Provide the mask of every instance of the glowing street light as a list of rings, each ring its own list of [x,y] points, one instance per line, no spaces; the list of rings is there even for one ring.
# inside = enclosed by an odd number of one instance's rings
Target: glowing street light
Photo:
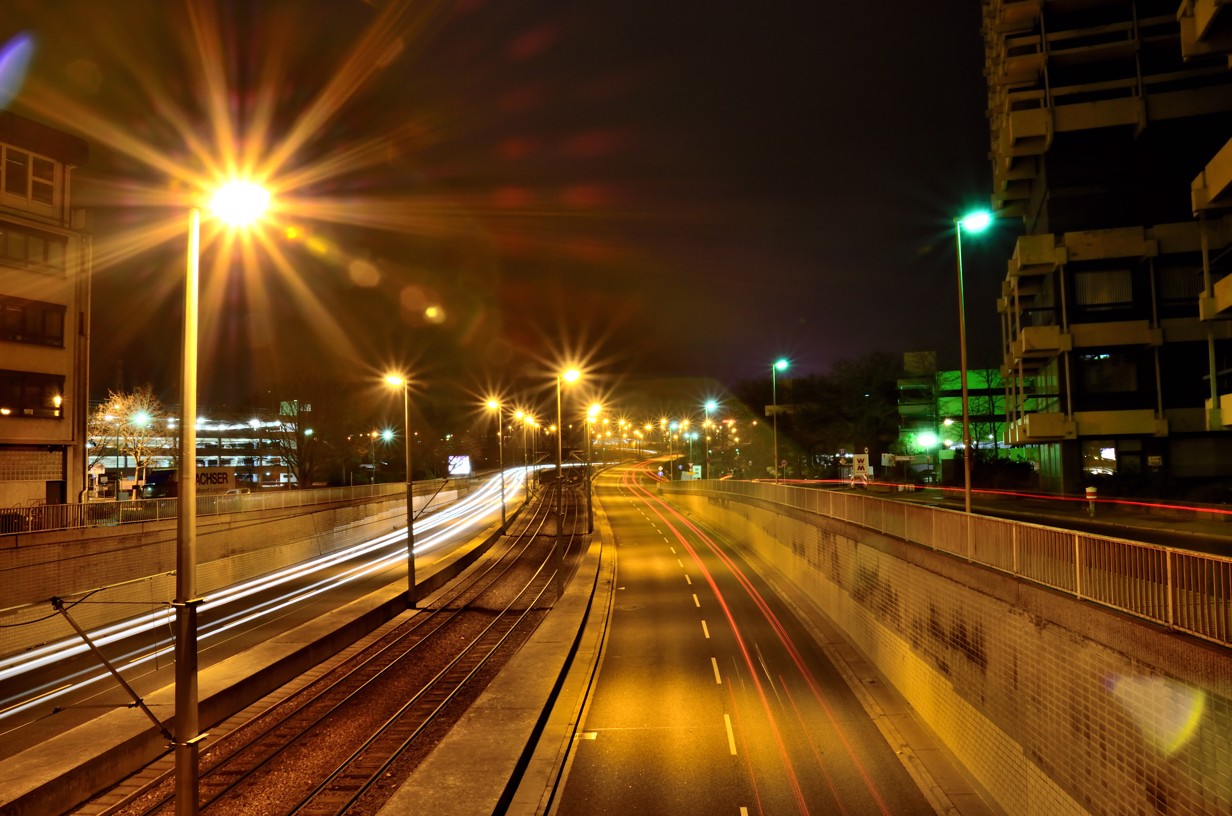
[[[592,432],[591,425],[602,410],[601,404],[595,403],[588,408],[586,422],[586,485],[587,533],[593,533],[592,481],[592,461],[591,438]]]
[[[414,520],[412,458],[412,436],[409,420],[409,380],[398,373],[389,373],[384,378],[384,382],[392,388],[401,388],[404,402],[405,475],[406,504],[407,556],[408,581],[407,586],[407,608],[414,608],[416,603],[416,591],[414,541]]]
[[[528,430],[533,421],[525,412],[519,409],[514,412],[514,422],[522,424],[523,452],[524,476],[524,505],[529,502],[531,491],[531,486],[528,472],[529,464],[527,440],[527,436]]]
[[[964,230],[972,234],[978,234],[988,228],[993,220],[989,212],[981,210],[954,219],[955,230],[960,338],[960,371],[962,411],[963,415],[962,426],[964,473],[964,511],[971,514],[971,472],[972,462],[969,411],[968,369],[963,272],[962,261],[962,234]]]
[[[183,816],[198,812],[199,746],[205,735],[199,735],[197,628],[198,609],[203,599],[197,596],[195,568],[197,559],[196,522],[196,443],[200,240],[201,209],[190,208],[184,300],[181,376],[180,451],[177,471],[178,499],[176,543],[175,654],[175,727],[176,811]],[[270,204],[270,192],[252,181],[232,181],[220,187],[209,207],[212,215],[232,228],[242,228],[258,220]]]
[[[370,443],[370,453],[372,468],[372,473],[370,477],[370,484],[375,484],[376,470],[375,447],[375,441],[378,436],[378,431],[374,430],[369,433]]]
[[[710,428],[710,414],[717,409],[718,405],[716,400],[711,399],[706,401],[704,405],[705,419],[704,427]],[[710,450],[709,439],[707,435],[705,446],[705,478],[710,480]]]
[[[503,461],[503,428],[501,414],[501,403],[494,399],[489,399],[486,404],[488,409],[495,411],[497,425],[498,443],[498,465],[500,472],[500,497],[502,526],[502,530],[507,522],[505,502],[505,483]]]
[[[779,483],[781,469],[778,451],[777,438],[777,401],[776,378],[777,372],[786,370],[790,364],[785,358],[781,358],[771,365],[772,381],[772,414],[773,436],[773,463],[776,483]]]
[[[260,185],[252,181],[235,179],[228,182],[219,187],[211,199],[210,208],[217,219],[231,227],[241,227],[254,223],[268,208],[271,198],[270,192]]]
[[[562,491],[563,487],[562,474],[562,432],[557,432],[556,437],[556,493],[555,497],[556,519],[556,539],[553,552],[553,557],[555,564],[555,586],[558,600],[563,594],[562,507]],[[580,372],[574,367],[558,373],[556,380],[556,428],[563,428],[562,419],[562,382],[574,383],[580,378]]]

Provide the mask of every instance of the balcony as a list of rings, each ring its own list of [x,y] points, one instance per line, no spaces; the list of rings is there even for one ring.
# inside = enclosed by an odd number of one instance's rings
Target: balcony
[[[1044,106],[1044,92],[1031,90],[1008,94],[1005,103],[1006,110],[1003,115],[1004,127],[1001,131],[997,153],[1002,155],[1019,157],[1024,156],[1043,155],[1051,147],[1054,129],[1054,115],[1052,110]]]
[[[1050,233],[1034,235],[1024,235],[1017,239],[1014,252],[1009,263],[1008,274],[1012,277],[1045,275],[1055,270],[1067,260],[1065,247],[1057,247],[1055,236]]]
[[[985,13],[989,19],[989,25],[993,30],[1004,33],[1015,31],[1028,30],[1034,26],[1042,11],[1043,0],[1002,0],[1002,2],[990,4]]]
[[[1006,444],[1015,445],[1064,440],[1076,438],[1076,424],[1060,412],[1026,413],[1019,418],[1006,426]]]
[[[1009,354],[1010,358],[1016,362],[1020,361],[1027,362],[1033,360],[1042,361],[1055,357],[1062,352],[1073,350],[1073,341],[1071,335],[1062,331],[1060,326],[1051,325],[1049,326],[1033,326],[1023,327],[1018,336],[1011,340]]]
[[[1147,238],[1143,227],[1126,227],[1107,229],[1068,232],[1061,237],[1067,252],[1067,261],[1102,260],[1107,259],[1156,257],[1158,253],[1158,241],[1153,238]]]
[[[1232,275],[1228,275],[1213,284],[1213,297],[1204,293],[1199,296],[1199,312],[1201,320],[1207,321],[1229,316],[1227,313],[1232,309]]]
[[[1191,183],[1191,198],[1192,208],[1195,214],[1202,211],[1220,209],[1232,203],[1232,140],[1228,140]]]
[[[1070,325],[1073,347],[1084,348],[1112,346],[1158,346],[1163,344],[1163,329],[1152,328],[1147,320],[1119,321],[1103,323],[1087,323]]]
[[[1227,422],[1232,419],[1232,394],[1220,394],[1217,405],[1213,404],[1211,398],[1205,399],[1205,430],[1210,431],[1225,430],[1229,427]]]
[[[1169,428],[1167,419],[1156,418],[1154,410],[1148,409],[1132,409],[1115,411],[1095,411],[1075,412],[1074,416],[1079,434],[1085,437],[1106,437],[1126,435],[1142,435],[1167,436]]]
[[[1232,7],[1224,0],[1183,0],[1177,18],[1180,25],[1180,38],[1181,52],[1185,59],[1207,55],[1232,52]]]

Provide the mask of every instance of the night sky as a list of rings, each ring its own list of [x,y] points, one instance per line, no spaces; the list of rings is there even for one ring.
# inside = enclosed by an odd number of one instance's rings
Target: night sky
[[[362,380],[389,366],[411,366],[417,377],[478,389],[551,370],[566,356],[612,375],[708,377],[726,383],[766,376],[770,361],[787,354],[797,373],[823,373],[833,361],[872,352],[936,349],[944,366],[958,364],[953,216],[988,201],[990,181],[978,3],[766,2],[751,4],[688,0],[538,0],[201,2],[5,0],[0,43],[29,35],[35,47],[11,110],[82,135],[91,145],[91,163],[78,171],[78,205],[90,207],[95,240],[92,396],[146,382],[175,397],[186,208],[194,202],[192,179],[245,153],[269,171],[277,206],[247,250],[224,244],[207,223],[202,261],[202,400],[233,401],[311,371]],[[1000,353],[995,300],[1018,223],[1004,223],[996,236],[965,242],[971,365],[996,365]]]

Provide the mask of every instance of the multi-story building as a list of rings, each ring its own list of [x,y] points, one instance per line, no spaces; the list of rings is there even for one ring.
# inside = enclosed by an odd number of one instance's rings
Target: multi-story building
[[[929,476],[936,481],[962,481],[963,416],[961,370],[937,371],[936,352],[912,352],[904,354],[904,369],[897,382],[900,423],[899,451],[915,455],[909,469],[919,476]],[[1005,385],[999,369],[968,369],[967,414],[974,462],[982,464],[1004,458],[1005,402]]]
[[[1026,226],[1009,262],[998,306],[1002,316],[1009,444],[1036,446],[1044,488],[1071,491],[1099,476],[1177,492],[1199,481],[1232,477],[1232,212],[1232,6],[1219,0],[1160,0],[985,0],[984,21],[994,184],[993,201],[1002,216],[1020,217]]]
[[[0,507],[80,500],[86,483],[86,436],[90,284],[90,245],[82,211],[71,209],[72,170],[87,159],[87,145],[81,139],[8,112],[0,111]]]

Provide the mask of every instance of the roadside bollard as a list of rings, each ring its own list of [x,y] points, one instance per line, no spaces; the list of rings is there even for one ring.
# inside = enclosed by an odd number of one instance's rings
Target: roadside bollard
[[[1087,508],[1088,516],[1093,517],[1095,513],[1095,502],[1097,495],[1097,488],[1093,486],[1089,486],[1085,488],[1085,492],[1087,501]]]

